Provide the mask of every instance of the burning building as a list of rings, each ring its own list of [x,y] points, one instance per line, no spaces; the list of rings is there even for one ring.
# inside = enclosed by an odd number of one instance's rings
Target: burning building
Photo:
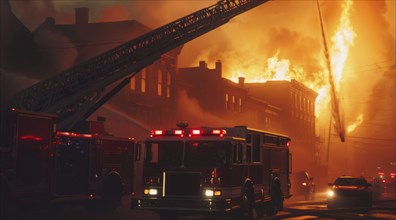
[[[204,110],[205,114],[215,115],[218,120],[210,121],[201,121],[204,123],[210,123],[214,126],[228,125],[233,126],[238,124],[242,124],[266,130],[279,130],[279,118],[281,109],[256,96],[252,96],[248,88],[244,86],[244,79],[241,77],[239,83],[235,83],[228,79],[222,77],[222,63],[218,60],[215,65],[215,69],[209,69],[205,61],[200,61],[198,67],[179,68],[176,81],[179,85],[179,91],[186,91],[188,97],[197,101],[199,106]],[[194,118],[200,118],[202,113],[194,115]]]

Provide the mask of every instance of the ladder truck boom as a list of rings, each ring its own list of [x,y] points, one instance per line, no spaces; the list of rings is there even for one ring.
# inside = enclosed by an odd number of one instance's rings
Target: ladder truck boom
[[[135,75],[142,69],[159,59],[161,55],[206,33],[217,28],[226,23],[232,18],[242,13],[258,6],[269,0],[222,0],[213,5],[195,12],[140,36],[134,39],[64,71],[46,80],[44,80],[21,92],[15,98],[14,107],[25,110],[37,112],[44,112],[58,115],[58,128],[62,130],[69,130],[80,121],[85,119],[124,86],[128,83],[129,79]],[[121,79],[125,79],[116,88],[104,95],[104,89],[108,86]]]

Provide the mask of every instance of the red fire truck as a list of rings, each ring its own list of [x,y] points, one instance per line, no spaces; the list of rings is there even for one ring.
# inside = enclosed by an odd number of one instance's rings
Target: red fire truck
[[[276,214],[278,210],[283,210],[283,198],[291,198],[289,174],[291,170],[291,156],[289,149],[290,138],[286,136],[255,129],[244,126],[217,128],[204,127],[200,128],[182,128],[167,130],[154,130],[146,140],[142,152],[143,163],[142,180],[142,192],[136,192],[132,198],[132,208],[150,210],[158,212],[162,219],[174,219],[181,215],[188,215],[196,213],[203,214],[212,214],[228,215],[240,219],[252,219],[254,208],[258,216],[266,215],[271,216]]]
[[[55,117],[49,114],[20,111],[14,109],[7,114],[2,123],[2,133],[0,149],[1,155],[1,171],[0,175],[2,215],[7,215],[10,205],[61,204],[74,202],[83,202],[90,207],[100,206],[100,210],[111,212],[120,204],[122,193],[129,193],[132,185],[133,153],[134,139],[113,137],[105,134],[103,121],[89,121],[79,128],[85,133],[56,132],[54,123]]]

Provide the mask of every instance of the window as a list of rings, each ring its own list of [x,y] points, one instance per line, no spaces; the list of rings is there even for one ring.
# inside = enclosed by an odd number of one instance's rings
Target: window
[[[159,68],[158,73],[158,77],[157,92],[158,96],[161,96],[162,94],[162,72]]]
[[[242,98],[239,98],[238,101],[238,111],[241,112],[242,112]]]
[[[183,146],[183,142],[179,141],[170,141],[168,142],[146,142],[145,161],[146,165],[147,164],[162,166],[180,166],[182,162]]]
[[[167,72],[167,76],[166,87],[166,94],[167,98],[170,98],[171,94],[170,95],[171,80],[171,76],[170,72]]]
[[[133,92],[136,88],[136,81],[135,77],[132,77],[130,80],[130,88]]]
[[[225,106],[226,110],[229,110],[229,95],[227,92],[225,95]]]
[[[260,151],[261,139],[261,135],[259,134],[253,134],[253,162],[259,162],[260,160]]]
[[[242,147],[242,144],[240,143],[235,143],[233,146],[233,163],[242,163],[242,156],[243,154],[242,149],[243,151]]]
[[[236,111],[236,97],[234,96],[232,96],[232,100],[233,110]]]
[[[249,144],[251,144],[251,134],[247,134],[246,137],[246,142]]]
[[[185,149],[185,161],[184,159],[185,166],[197,167],[209,167],[224,166],[230,164],[231,148],[231,143],[226,141],[187,141]]]
[[[246,148],[246,162],[251,162],[251,156],[252,152],[251,148],[253,148],[249,145],[247,145]]]
[[[141,92],[144,93],[146,92],[146,71],[147,73],[146,69],[143,69],[141,73]]]

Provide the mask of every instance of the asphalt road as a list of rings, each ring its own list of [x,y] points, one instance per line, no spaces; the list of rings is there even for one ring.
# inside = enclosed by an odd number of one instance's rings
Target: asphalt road
[[[357,209],[327,210],[324,196],[318,195],[315,200],[309,201],[303,201],[302,198],[296,198],[285,201],[285,210],[278,213],[277,216],[270,218],[262,218],[254,217],[255,220],[264,219],[338,219],[396,219],[396,194],[394,193],[388,195],[380,201],[376,202],[371,210],[363,209]],[[12,210],[10,219],[21,220],[26,220],[30,219],[35,220],[106,220],[160,220],[159,215],[149,211],[134,210],[130,208],[129,196],[123,196],[122,206],[117,209],[113,214],[109,215],[99,214],[96,212],[89,211],[83,206],[68,206],[61,209],[33,208],[25,207],[24,209]],[[220,219],[218,218],[211,218],[207,216],[189,216],[180,218],[182,220],[205,219]]]

